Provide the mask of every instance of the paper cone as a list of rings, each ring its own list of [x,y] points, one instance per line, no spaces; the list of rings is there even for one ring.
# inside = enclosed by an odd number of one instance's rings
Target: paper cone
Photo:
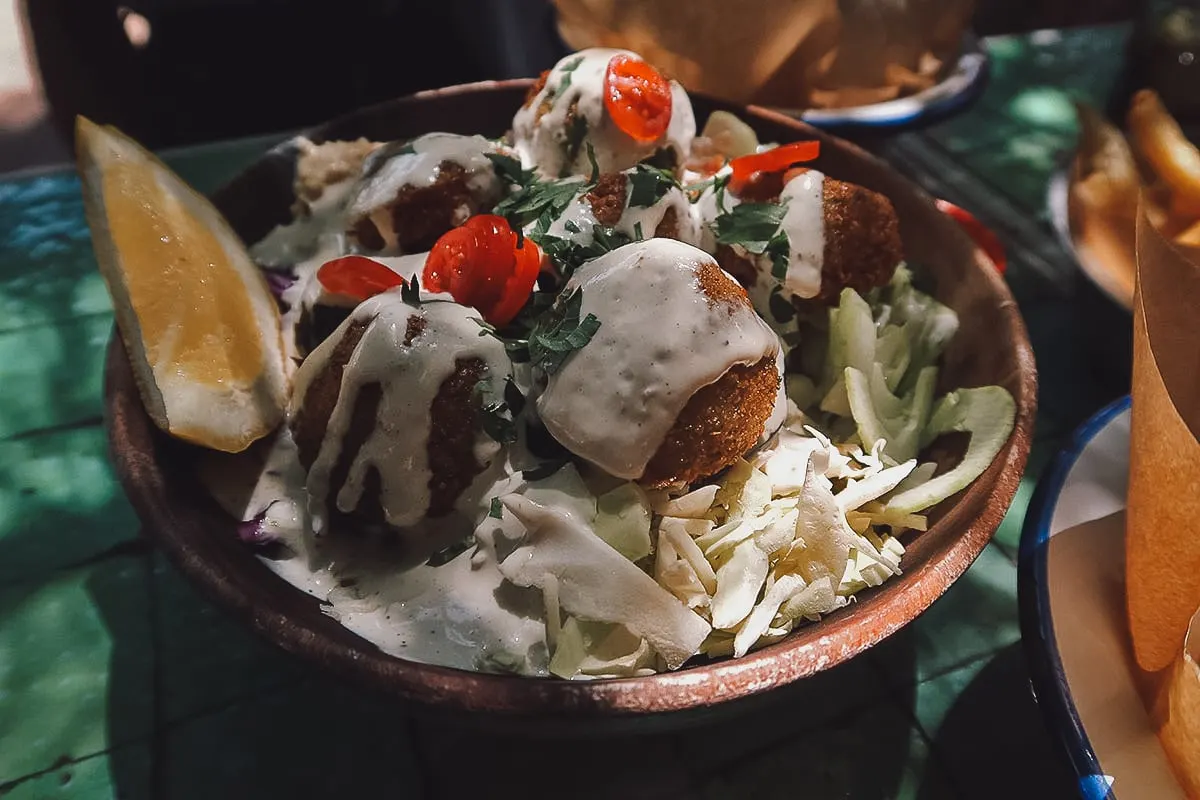
[[[1200,666],[1196,663],[1200,655],[1200,612],[1192,619],[1182,652],[1178,655],[1166,686],[1165,699],[1160,705],[1161,725],[1160,738],[1180,782],[1188,796],[1194,798],[1200,797]]]
[[[1188,646],[1197,644],[1187,636],[1200,604],[1200,443],[1200,338],[1194,322],[1200,305],[1200,269],[1153,228],[1144,212],[1139,213],[1137,231],[1137,287],[1134,299],[1134,351],[1129,485],[1126,535],[1127,609],[1135,659],[1141,669],[1154,723],[1181,782],[1192,797],[1200,797],[1200,677]]]

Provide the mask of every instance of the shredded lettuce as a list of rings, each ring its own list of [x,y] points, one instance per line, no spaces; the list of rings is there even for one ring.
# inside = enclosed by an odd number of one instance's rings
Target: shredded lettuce
[[[886,505],[888,510],[900,513],[915,513],[931,507],[965,488],[987,469],[1010,435],[1015,422],[1015,401],[1006,390],[998,386],[957,390],[942,398],[935,407],[926,430],[926,438],[931,441],[941,434],[952,432],[969,432],[971,436],[966,452],[958,465],[946,473],[891,497]]]
[[[543,588],[549,574],[557,580],[560,606],[568,613],[588,620],[621,624],[634,633],[645,638],[671,669],[677,668],[695,653],[709,633],[710,625],[657,583],[648,575],[602,540],[576,515],[567,510],[543,506],[525,496],[510,494],[501,498],[502,505],[525,527],[525,534],[510,554],[498,563],[498,568],[507,580],[519,586]]]
[[[649,504],[644,491],[634,483],[623,483],[615,489],[597,498],[597,512],[594,522],[594,530],[598,536],[631,561],[638,561],[650,554],[652,547],[650,538],[651,516]]]

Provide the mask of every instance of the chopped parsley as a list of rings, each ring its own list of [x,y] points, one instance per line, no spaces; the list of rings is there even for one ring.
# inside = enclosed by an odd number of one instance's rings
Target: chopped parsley
[[[492,336],[502,343],[512,363],[525,363],[529,361],[528,342],[521,338],[508,338],[500,334],[495,327],[481,318],[471,317],[473,321],[480,326],[479,336]]]
[[[439,567],[448,563],[471,547],[474,542],[474,535],[467,537],[461,541],[433,553],[426,562],[428,566],[435,567]]]
[[[589,343],[601,325],[600,321],[591,313],[580,319],[582,292],[576,290],[561,299],[540,319],[529,336],[529,352],[532,363],[548,375],[553,375],[573,353]]]
[[[512,156],[503,153],[493,152],[484,154],[491,161],[495,173],[501,180],[508,184],[523,187],[534,181],[534,171],[523,169],[519,160]]]
[[[717,194],[718,208],[724,212],[723,198],[724,191],[729,179],[729,175],[714,175],[714,176],[699,182],[689,184],[682,187],[693,203],[698,201],[701,195],[710,188]]]
[[[544,216],[554,219],[561,215],[578,194],[587,190],[589,184],[576,180],[533,181],[523,186],[496,205],[493,212],[508,219],[514,229],[521,228]]]
[[[749,253],[757,255],[768,254],[772,264],[772,275],[780,281],[786,277],[789,252],[789,244],[786,234],[780,229],[786,209],[786,204],[764,203],[743,203],[716,217],[714,229],[717,243],[729,245],[739,245]]]
[[[528,482],[534,482],[546,479],[554,474],[567,464],[567,460],[544,462],[536,467],[528,469],[522,471],[522,477]]]
[[[493,497],[490,502],[488,517],[496,519],[503,519],[503,507],[498,497]]]
[[[634,237],[635,241],[641,241],[645,239],[641,221],[637,221],[634,226]]]
[[[580,65],[584,59],[583,55],[564,64],[560,70],[563,76],[557,88],[556,96],[560,96],[566,92],[571,85],[572,79],[572,74]]]
[[[790,322],[796,317],[796,310],[792,303],[787,300],[782,294],[780,289],[776,287],[769,296],[768,304],[770,312],[777,322],[783,324]]]
[[[676,151],[669,147],[660,148],[651,156],[641,162],[651,167],[672,171],[678,166],[678,159]]]
[[[627,173],[630,187],[628,202],[628,207],[648,207],[652,206],[664,197],[670,189],[678,186],[674,177],[667,171],[644,164],[638,164],[631,172]]]
[[[505,379],[504,396],[505,401],[514,417],[520,414],[524,408],[526,401],[525,397],[517,386],[513,378],[509,376]]]
[[[591,142],[586,142],[586,154],[591,170],[589,181],[593,185],[599,180],[600,170],[597,159],[595,154],[595,150]]]
[[[485,433],[496,442],[503,444],[511,444],[517,440],[517,430],[513,413],[506,401],[496,399],[491,378],[484,378],[475,384],[475,393],[481,398],[481,404],[479,420]]]
[[[409,281],[402,283],[400,291],[402,302],[414,307],[420,307],[421,303],[419,281],[417,276],[413,275]]]
[[[570,174],[571,167],[577,158],[586,138],[588,127],[588,123],[586,118],[576,113],[570,116],[566,133],[566,159],[559,177],[563,177]]]
[[[529,235],[558,267],[564,279],[569,279],[580,266],[610,251],[636,240],[624,233],[613,228],[596,224],[591,229],[591,242],[585,242],[549,235],[548,230],[552,223],[549,217],[543,216]],[[580,232],[577,225],[575,230],[571,230],[572,222],[563,225],[572,233]]]

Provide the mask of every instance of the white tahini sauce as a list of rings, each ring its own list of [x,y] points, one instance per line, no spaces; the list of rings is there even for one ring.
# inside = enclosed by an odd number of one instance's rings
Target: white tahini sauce
[[[601,326],[590,342],[567,358],[537,400],[537,410],[548,431],[569,450],[616,476],[630,480],[640,477],[688,400],[698,389],[716,381],[734,364],[751,365],[778,352],[778,337],[751,308],[710,302],[698,285],[697,267],[714,261],[711,256],[690,245],[667,239],[655,239],[623,246],[588,263],[568,283],[563,293],[582,291],[580,317],[595,314]]]
[[[692,210],[692,205],[683,191],[677,187],[670,187],[662,197],[650,206],[630,206],[630,198],[633,190],[632,183],[627,181],[623,211],[613,229],[635,240],[653,238],[658,228],[670,210],[674,209],[677,226],[676,239],[698,246],[700,239],[699,223]],[[587,184],[580,179],[580,191],[567,207],[550,225],[547,234],[555,238],[571,240],[583,245],[590,245],[594,239],[594,228],[599,224],[587,198]],[[536,223],[532,223],[526,228],[527,233],[536,227]],[[631,174],[634,170],[625,170],[626,175]]]
[[[296,373],[291,414],[294,418],[314,377],[327,367],[334,348],[352,324],[365,321],[368,325],[344,370],[340,394],[307,481],[314,516],[321,517],[331,489],[335,490],[337,508],[348,513],[358,507],[369,467],[377,469],[381,482],[380,504],[389,524],[399,527],[414,525],[424,517],[430,502],[427,444],[431,430],[430,407],[442,383],[455,371],[457,359],[480,358],[486,363],[489,376],[499,388],[512,369],[502,345],[495,338],[481,335],[474,310],[449,302],[426,302],[418,308],[405,303],[396,289],[362,302],[336,332],[315,349]],[[374,429],[356,455],[344,485],[330,488],[329,477],[339,457],[361,387],[377,383],[383,388]],[[500,446],[480,431],[475,449],[477,462],[486,465],[496,454]],[[406,346],[404,342],[410,317],[421,315],[427,327]]]
[[[668,128],[658,140],[641,143],[620,130],[612,121],[604,107],[604,78],[609,62],[615,55],[624,54],[640,61],[641,57],[627,50],[600,48],[582,50],[559,61],[550,72],[545,85],[528,104],[519,109],[513,120],[514,145],[525,167],[535,168],[547,178],[590,173],[586,144],[570,160],[568,150],[568,111],[574,105],[578,116],[586,121],[585,143],[591,143],[600,171],[611,172],[625,169],[665,148],[673,149],[678,165],[684,164],[696,131],[694,113],[686,91],[675,81],[671,81],[672,111]],[[539,110],[546,101],[550,103],[549,111],[539,116]]]
[[[785,297],[813,298],[820,292],[825,242],[823,195],[824,175],[815,170],[808,170],[795,177],[784,186],[778,202],[786,208],[779,230],[787,236],[789,247],[787,272],[782,282],[772,274],[773,265],[769,256],[749,254],[741,245],[732,245],[733,251],[754,263],[759,278],[749,292],[760,314],[769,315],[767,301],[774,288],[779,287]],[[709,188],[701,196],[693,209],[702,227],[701,239],[704,249],[714,252],[717,244],[714,231],[717,217],[730,211],[743,201],[727,190],[721,193],[721,204],[718,208],[718,193]]]
[[[501,198],[502,185],[488,154],[504,153],[505,149],[495,142],[478,135],[469,136],[447,133],[428,133],[398,148],[386,146],[373,153],[364,164],[363,177],[351,196],[347,210],[348,220],[370,218],[384,240],[387,252],[396,252],[398,246],[393,228],[389,206],[404,187],[426,187],[434,184],[440,174],[442,164],[449,162],[461,166],[465,170],[467,186],[473,195],[494,203]],[[470,215],[470,208],[465,205],[457,209],[453,224],[462,224]]]

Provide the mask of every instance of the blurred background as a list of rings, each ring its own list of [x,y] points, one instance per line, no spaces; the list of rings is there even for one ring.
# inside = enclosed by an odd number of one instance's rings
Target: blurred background
[[[68,161],[71,123],[78,112],[115,124],[154,148],[294,129],[366,104],[422,89],[480,79],[531,76],[548,67],[567,49],[558,36],[549,0],[344,0],[338,4],[281,0],[0,0],[0,172]],[[977,0],[972,25],[979,36],[1115,21],[1137,17],[1143,4],[1134,0]]]

